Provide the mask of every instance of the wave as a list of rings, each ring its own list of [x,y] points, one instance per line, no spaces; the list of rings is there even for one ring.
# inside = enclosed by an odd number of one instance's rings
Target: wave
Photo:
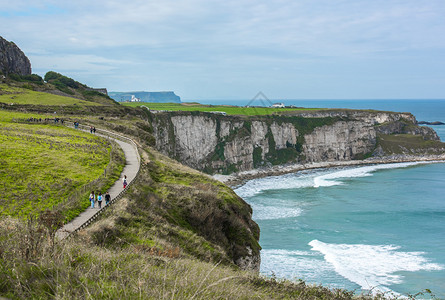
[[[265,249],[261,251],[261,273],[268,276],[275,275],[280,278],[297,279],[302,279],[308,282],[317,282],[317,279],[328,274],[335,274],[335,271],[330,264],[317,258],[317,255],[310,251],[292,251],[280,249]],[[336,283],[330,285],[341,288],[341,285]]]
[[[375,165],[369,166],[365,166],[354,168],[350,168],[326,174],[327,175],[316,176],[314,179],[314,187],[325,187],[343,184],[343,182],[338,180],[338,179],[363,177],[372,176],[372,173],[379,170],[389,169],[404,168],[412,166],[421,164],[425,164],[425,162],[407,162],[405,163],[398,163]]]
[[[234,190],[239,197],[244,198],[251,197],[259,193],[270,190],[278,190],[295,189],[309,187],[313,186],[313,180],[311,175],[307,174],[295,173],[297,174],[289,174],[277,176],[271,176],[269,177],[251,180]]]
[[[404,163],[395,163],[356,167],[337,168],[325,169],[311,170],[278,176],[272,176],[248,181],[248,182],[234,191],[242,198],[248,198],[260,193],[267,191],[306,188],[311,188],[326,187],[344,184],[340,179],[372,176],[372,173],[379,170],[388,169],[403,168],[428,163],[426,162],[408,162]]]
[[[289,218],[293,218],[301,215],[303,211],[301,208],[281,207],[264,205],[252,203],[251,204],[253,212],[253,220],[269,220]]]
[[[402,271],[406,271],[413,272],[423,270],[429,271],[436,270],[443,270],[444,266],[430,262],[422,256],[424,252],[406,252],[398,251],[400,247],[389,245],[340,244],[328,244],[317,240],[313,240],[309,243],[313,251],[317,251],[322,253],[326,261],[332,265],[337,273],[349,280],[361,286],[363,289],[384,292],[392,292],[387,286],[394,284],[398,284],[403,282],[403,276],[394,273]]]

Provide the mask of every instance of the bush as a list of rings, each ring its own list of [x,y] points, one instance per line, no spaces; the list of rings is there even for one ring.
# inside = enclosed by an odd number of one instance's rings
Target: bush
[[[60,90],[64,92],[65,92],[69,91],[68,87],[70,88],[77,89],[82,87],[86,87],[86,86],[70,78],[59,73],[52,71],[50,71],[45,74],[44,79],[45,81],[53,84]],[[73,93],[71,92],[67,92],[71,94]]]
[[[48,82],[51,80],[56,79],[62,74],[57,73],[53,71],[50,71],[45,74],[44,79],[47,83]]]
[[[35,83],[41,85],[43,84],[43,81],[42,77],[36,74],[26,75],[20,75],[18,74],[12,73],[8,75],[9,79],[20,82],[26,82]]]
[[[20,75],[13,73],[12,73],[8,75],[9,79],[16,81],[21,81],[21,79]]]

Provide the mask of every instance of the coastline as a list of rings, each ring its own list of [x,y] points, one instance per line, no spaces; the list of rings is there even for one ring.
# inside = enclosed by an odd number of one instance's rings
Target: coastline
[[[301,164],[290,164],[249,170],[227,175],[216,174],[211,177],[233,188],[241,185],[250,180],[271,176],[276,176],[312,169],[327,168],[347,166],[358,166],[365,165],[384,164],[408,162],[445,162],[445,154],[438,155],[394,155],[390,156],[369,158],[362,160],[334,161],[316,162]]]

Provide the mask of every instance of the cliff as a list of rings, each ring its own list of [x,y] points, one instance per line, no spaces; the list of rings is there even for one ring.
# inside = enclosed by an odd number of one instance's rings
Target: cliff
[[[372,111],[338,110],[325,110],[321,111],[305,111],[283,116],[258,116],[254,117],[238,116],[225,116],[207,113],[169,112],[151,115],[157,150],[191,167],[210,173],[230,174],[234,172],[251,170],[255,168],[294,163],[299,163],[354,160],[374,156],[390,155],[396,152],[393,148],[380,143],[388,135],[406,135],[419,137],[421,141],[436,141],[437,143],[426,148],[416,144],[403,148],[409,153],[439,152],[445,150],[436,133],[431,128],[418,126],[413,114]]]
[[[157,92],[149,92],[137,91],[135,92],[109,92],[109,96],[115,100],[119,102],[126,101],[130,101],[133,94],[137,98],[142,102],[176,103],[181,103],[180,97],[176,95],[173,91]]]
[[[19,47],[12,42],[7,42],[4,38],[0,37],[0,72],[6,75],[13,73],[13,74],[26,75],[31,75],[31,64],[29,60],[23,52],[21,51]]]

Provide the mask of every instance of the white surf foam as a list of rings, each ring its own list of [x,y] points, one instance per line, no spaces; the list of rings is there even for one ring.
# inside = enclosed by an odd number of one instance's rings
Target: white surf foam
[[[383,292],[392,292],[387,286],[394,284],[402,283],[403,279],[403,275],[394,274],[395,272],[406,271],[413,272],[423,270],[442,270],[444,266],[432,263],[422,256],[425,253],[419,252],[406,252],[398,251],[400,247],[389,245],[340,244],[329,244],[314,240],[309,243],[313,250],[323,254],[326,261],[333,265],[337,273],[351,281],[356,283],[366,290],[377,290]]]
[[[278,176],[274,176],[251,180],[242,186],[234,190],[236,194],[243,198],[251,197],[255,195],[264,191],[273,190],[277,190],[294,189],[308,187],[313,186],[313,180],[311,175],[301,174],[289,174]]]
[[[308,251],[291,251],[279,249],[266,249],[261,251],[261,273],[269,276],[273,274],[280,278],[287,278],[291,280],[302,279],[308,282],[317,283],[320,277],[326,276],[326,274],[335,274],[335,270],[333,269],[332,265],[325,261],[318,259],[315,253]]]
[[[319,187],[323,186],[325,187],[343,184],[343,182],[337,179],[348,178],[352,178],[372,176],[372,173],[379,170],[388,169],[403,168],[411,166],[425,163],[421,162],[408,162],[406,163],[398,163],[375,165],[369,166],[365,166],[354,168],[350,168],[328,173],[328,174],[317,176],[314,179],[314,187]]]
[[[252,203],[251,204],[253,212],[253,220],[268,220],[288,218],[292,218],[300,216],[302,214],[303,210],[299,208],[293,207],[294,208],[288,207],[284,207],[264,205]]]
[[[406,163],[395,163],[356,167],[347,167],[339,170],[338,168],[315,170],[311,170],[278,176],[274,176],[251,180],[239,188],[235,189],[235,191],[240,197],[245,198],[251,197],[264,191],[293,189],[313,187],[326,187],[344,184],[340,179],[372,176],[373,172],[380,170],[387,169],[403,168],[420,164],[426,164],[426,162],[408,162]]]

